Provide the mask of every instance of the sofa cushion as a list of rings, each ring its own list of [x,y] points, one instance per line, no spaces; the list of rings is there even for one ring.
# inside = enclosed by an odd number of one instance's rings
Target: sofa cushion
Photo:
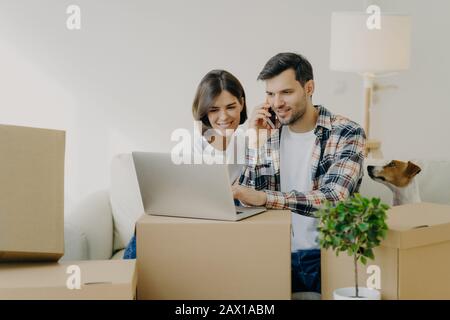
[[[113,158],[111,165],[110,199],[114,225],[114,244],[113,249],[116,251],[125,248],[134,233],[135,227],[135,223],[144,212],[143,206],[133,160],[131,154],[119,154]]]
[[[65,218],[65,225],[72,228],[75,233],[72,233],[73,237],[69,233],[65,240],[69,248],[73,243],[79,241],[76,233],[80,233],[86,239],[87,247],[87,259],[92,260],[99,260],[110,259],[113,251],[113,221],[108,190],[100,190],[90,194],[81,201]],[[85,252],[82,245],[79,249]]]
[[[450,204],[450,160],[421,160],[413,159],[411,161],[418,165],[422,170],[417,176],[421,199],[423,202],[427,202],[445,204]]]
[[[86,236],[78,227],[69,222],[65,222],[64,227],[64,242],[65,246],[64,251],[64,256],[58,261],[71,261],[88,260],[88,244]]]

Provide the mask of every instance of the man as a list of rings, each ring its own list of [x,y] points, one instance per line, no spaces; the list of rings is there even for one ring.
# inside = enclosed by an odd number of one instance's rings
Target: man
[[[270,130],[265,141],[260,134],[257,143],[250,144],[248,149],[245,170],[241,176],[238,184],[233,186],[234,197],[246,205],[265,206],[269,209],[289,209],[292,213],[292,292],[320,292],[320,252],[317,239],[317,221],[313,213],[319,208],[325,199],[334,202],[344,199],[359,189],[363,173],[363,163],[365,143],[365,133],[359,125],[341,116],[335,115],[321,105],[312,105],[312,96],[315,88],[312,66],[303,56],[292,53],[280,53],[270,59],[257,78],[266,82],[266,103],[255,108],[250,118],[249,128],[257,131]],[[277,117],[277,130],[271,130],[267,120],[271,116],[270,109],[274,111]]]

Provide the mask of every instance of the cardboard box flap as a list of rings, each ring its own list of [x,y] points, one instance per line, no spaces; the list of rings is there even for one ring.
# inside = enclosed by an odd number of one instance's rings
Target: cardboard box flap
[[[410,204],[393,207],[388,211],[388,219],[387,223],[389,227],[386,239],[382,243],[383,246],[401,249],[405,249],[442,242],[450,240],[450,206],[446,205],[429,203],[418,203],[416,204]]]
[[[79,267],[80,281],[81,287],[108,284],[119,284],[130,283],[134,281],[136,264],[135,266],[135,260],[101,260],[97,261],[81,261],[54,263],[4,263],[0,265],[0,289],[13,288],[42,288],[49,287],[66,289],[66,285],[69,277],[77,272],[73,269],[69,269],[70,265]]]
[[[163,216],[146,214],[144,213],[139,220],[138,220],[140,224],[172,224],[176,225],[183,224],[211,224],[215,225],[222,224],[228,224],[233,225],[237,223],[241,224],[269,224],[271,225],[276,224],[281,225],[285,225],[287,218],[283,215],[289,210],[276,210],[274,211],[270,210],[264,212],[242,220],[238,221],[227,221],[197,218],[174,217],[168,216]]]

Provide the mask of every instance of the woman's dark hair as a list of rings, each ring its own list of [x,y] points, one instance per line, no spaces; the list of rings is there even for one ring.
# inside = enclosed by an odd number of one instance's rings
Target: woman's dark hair
[[[243,124],[247,120],[246,103],[246,99],[244,90],[238,79],[230,73],[224,70],[212,70],[205,75],[198,86],[192,107],[193,116],[195,120],[199,120],[208,128],[212,128],[208,118],[208,112],[213,105],[216,98],[225,90],[237,98],[243,106],[240,116],[240,124]]]
[[[263,69],[260,73],[257,79],[260,80],[267,80],[272,78],[278,75],[288,69],[294,69],[296,76],[296,80],[304,87],[305,83],[313,79],[313,71],[312,67],[310,63],[306,58],[299,54],[291,53],[279,53],[270,59],[265,65]]]

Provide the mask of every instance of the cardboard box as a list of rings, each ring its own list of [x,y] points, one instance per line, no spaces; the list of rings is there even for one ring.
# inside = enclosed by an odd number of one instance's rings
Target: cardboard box
[[[367,267],[372,265],[379,266],[381,279],[381,290],[382,299],[450,299],[450,206],[427,203],[421,203],[393,207],[388,212],[388,222],[389,230],[386,238],[379,247],[374,250],[375,260],[369,260],[366,266],[358,264],[359,286],[367,286],[367,280],[370,276],[370,284],[375,279],[373,273],[367,275]],[[353,258],[348,256],[345,252],[340,253],[338,258],[331,250],[322,250],[322,299],[332,299],[332,292],[338,288],[354,286],[354,275]]]
[[[65,132],[61,131],[4,125],[0,125],[0,261],[57,261],[64,253],[64,170]]]
[[[291,290],[290,211],[271,210],[237,222],[144,215],[137,223],[137,231],[138,299],[291,299]]]
[[[57,263],[0,263],[0,299],[33,299],[55,300],[78,299],[88,300],[92,299],[113,300],[123,299],[130,300],[135,298],[137,277],[135,260],[106,260],[102,261],[80,261]],[[80,275],[80,289],[70,289],[77,285],[76,275]],[[80,269],[68,269],[69,266],[78,266]]]

